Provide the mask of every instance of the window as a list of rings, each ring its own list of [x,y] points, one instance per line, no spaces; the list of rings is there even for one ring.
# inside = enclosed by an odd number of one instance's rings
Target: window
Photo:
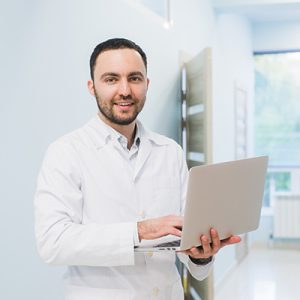
[[[255,154],[260,155],[269,155],[269,170],[267,178],[267,190],[265,193],[264,206],[270,206],[270,189],[276,191],[292,191],[298,187],[293,186],[293,177],[299,174],[300,162],[300,52],[290,52],[286,53],[271,53],[257,54],[254,56],[255,64],[255,112],[254,120],[255,126]]]

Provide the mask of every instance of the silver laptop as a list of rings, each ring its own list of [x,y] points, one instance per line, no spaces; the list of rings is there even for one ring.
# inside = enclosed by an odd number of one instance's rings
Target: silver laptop
[[[188,183],[185,211],[181,239],[173,236],[169,236],[154,240],[143,240],[139,246],[135,247],[135,251],[139,252],[154,251],[168,251],[185,250],[195,246],[201,246],[199,238],[203,233],[209,237],[210,228],[215,228],[218,232],[221,239],[225,239],[233,235],[237,235],[252,231],[258,228],[259,224],[268,160],[268,156],[262,156],[245,159],[221,163],[194,167],[190,169]]]

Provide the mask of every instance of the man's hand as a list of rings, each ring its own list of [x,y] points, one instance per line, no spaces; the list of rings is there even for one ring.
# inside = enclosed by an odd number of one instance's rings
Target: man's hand
[[[222,247],[230,245],[237,243],[241,241],[241,238],[238,236],[232,236],[226,239],[222,240],[219,239],[219,237],[218,233],[215,229],[211,229],[210,232],[211,240],[211,244],[209,241],[208,237],[204,235],[203,234],[200,238],[202,246],[200,247],[194,247],[190,249],[183,251],[178,251],[184,253],[192,257],[192,258],[199,259],[208,258],[216,254]]]
[[[138,233],[140,241],[144,239],[145,240],[155,239],[164,236],[171,234],[176,236],[181,237],[181,230],[183,222],[183,218],[179,216],[171,215],[167,216],[166,216],[158,218],[150,219],[143,221],[138,222],[137,225],[138,229]]]

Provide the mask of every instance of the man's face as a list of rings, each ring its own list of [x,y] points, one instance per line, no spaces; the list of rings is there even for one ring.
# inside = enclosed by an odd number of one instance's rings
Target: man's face
[[[146,69],[141,56],[136,50],[124,48],[126,49],[108,50],[102,53],[97,57],[94,73],[94,81],[88,81],[88,87],[92,95],[96,97],[97,103],[102,116],[106,122],[110,124],[127,125],[133,122],[142,109],[144,105],[149,82],[147,78]]]

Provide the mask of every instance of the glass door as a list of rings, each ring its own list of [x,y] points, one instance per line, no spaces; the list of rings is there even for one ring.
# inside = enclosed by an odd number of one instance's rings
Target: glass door
[[[211,119],[212,93],[212,73],[211,48],[205,48],[203,51],[184,64],[182,68],[182,144],[186,154],[187,163],[189,168],[195,166],[212,162],[212,123]],[[186,268],[183,268],[182,272],[184,291],[185,289],[185,299],[201,300],[213,300],[213,274],[203,281],[198,281],[189,274]]]

